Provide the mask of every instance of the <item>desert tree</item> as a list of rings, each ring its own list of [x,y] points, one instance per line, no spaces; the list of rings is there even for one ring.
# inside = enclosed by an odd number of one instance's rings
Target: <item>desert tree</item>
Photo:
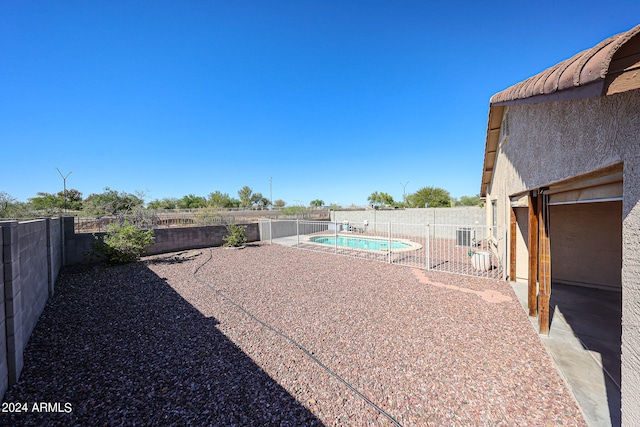
[[[152,201],[147,204],[148,209],[177,209],[178,200],[175,198],[164,198],[159,200],[157,199]]]
[[[238,195],[240,200],[240,206],[244,208],[247,208],[252,206],[253,202],[253,190],[248,186],[244,186],[238,191]]]
[[[135,208],[144,206],[144,200],[137,195],[124,192],[119,192],[106,186],[103,192],[91,194],[86,198],[83,204],[84,211],[90,215],[102,215],[107,214],[114,215],[131,211]]]
[[[451,197],[448,191],[437,187],[423,187],[414,193],[407,196],[407,201],[411,207],[423,208],[426,207],[451,207]]]
[[[188,194],[179,199],[177,205],[178,209],[193,209],[202,208],[207,206],[207,200],[201,196],[197,196],[193,194]]]
[[[376,191],[369,196],[367,200],[372,204],[379,206],[393,206],[395,202],[394,201],[392,196],[387,193],[381,192]]]

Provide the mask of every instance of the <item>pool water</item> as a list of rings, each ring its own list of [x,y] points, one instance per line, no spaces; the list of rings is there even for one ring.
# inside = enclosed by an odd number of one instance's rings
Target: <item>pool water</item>
[[[337,246],[346,247],[357,249],[374,250],[389,250],[389,241],[387,240],[369,238],[355,237],[348,237],[338,236]],[[317,236],[309,238],[311,242],[328,245],[336,245],[336,236]],[[397,240],[391,240],[391,249],[406,249],[411,248],[411,245]]]

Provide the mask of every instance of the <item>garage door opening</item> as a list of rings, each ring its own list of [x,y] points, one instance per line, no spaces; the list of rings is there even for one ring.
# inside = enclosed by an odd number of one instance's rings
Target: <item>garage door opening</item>
[[[622,266],[622,201],[608,201],[598,203],[554,204],[550,202],[550,233],[552,282],[608,289],[621,290],[622,286],[621,270]]]
[[[595,172],[588,177],[550,186],[511,198],[510,269],[511,281],[528,282],[526,293],[520,285],[520,295],[527,295],[523,304],[538,324],[540,333],[550,337],[545,343],[563,374],[571,384],[583,409],[589,411],[589,418],[616,425],[620,423],[622,272],[622,238],[623,220],[622,165],[616,165],[605,173]],[[544,276],[550,269],[550,277]]]

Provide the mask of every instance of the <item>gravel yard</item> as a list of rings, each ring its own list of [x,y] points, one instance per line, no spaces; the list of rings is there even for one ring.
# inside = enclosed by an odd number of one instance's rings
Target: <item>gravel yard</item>
[[[48,304],[30,340],[20,381],[6,392],[4,402],[52,402],[71,403],[71,413],[0,413],[0,424],[31,425],[77,425],[366,426],[388,425],[419,426],[552,426],[585,425],[584,420],[507,282],[414,270],[408,268],[272,245],[254,244],[240,250],[216,248],[150,257],[136,265],[116,267],[77,267],[64,269],[56,286],[56,295]],[[389,415],[383,414],[357,394],[354,389]],[[315,359],[339,376],[343,382],[318,364]]]

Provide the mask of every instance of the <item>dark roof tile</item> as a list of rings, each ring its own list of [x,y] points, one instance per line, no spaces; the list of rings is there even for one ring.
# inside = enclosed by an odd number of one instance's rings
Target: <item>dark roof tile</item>
[[[530,98],[541,96],[551,95],[564,91],[588,85],[594,83],[603,83],[607,75],[611,61],[615,53],[627,42],[633,37],[640,34],[640,24],[629,31],[615,35],[601,42],[597,45],[581,52],[564,61],[557,64],[538,74],[512,86],[494,95],[491,99],[491,104],[503,104],[526,100],[530,102],[536,102]]]

